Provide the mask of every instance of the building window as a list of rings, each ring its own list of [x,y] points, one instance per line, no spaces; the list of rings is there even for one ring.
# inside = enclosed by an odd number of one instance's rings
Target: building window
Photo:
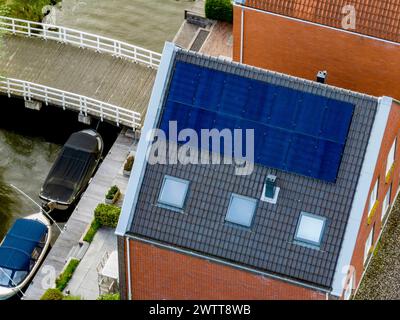
[[[189,186],[189,181],[170,176],[165,176],[163,182],[161,190],[158,201],[159,204],[179,209],[183,209],[185,201]]]
[[[387,193],[384,199],[382,208],[382,212],[381,216],[383,221],[387,213],[391,204],[390,202],[391,198],[391,193],[392,185],[390,185]]]
[[[364,255],[364,265],[366,262],[370,252],[373,245],[374,231],[374,226],[373,226],[367,239],[365,244]]]
[[[395,139],[392,145],[387,158],[386,173],[386,177],[390,172],[390,171],[394,163],[395,159],[396,143],[397,139]]]
[[[253,219],[254,214],[256,210],[257,200],[252,198],[247,197],[236,194],[232,194],[231,196],[227,214],[225,220],[232,223],[240,225],[246,227],[250,227]]]
[[[378,178],[372,190],[370,195],[369,208],[369,213],[372,210],[378,198],[378,194],[379,178]]]
[[[300,218],[298,223],[296,232],[295,236],[295,240],[299,241],[303,243],[308,244],[319,247],[320,246],[326,222],[326,218],[304,212],[301,212]]]
[[[354,272],[353,272],[347,284],[347,286],[344,293],[344,298],[345,300],[349,300],[350,299],[353,292],[354,286]]]

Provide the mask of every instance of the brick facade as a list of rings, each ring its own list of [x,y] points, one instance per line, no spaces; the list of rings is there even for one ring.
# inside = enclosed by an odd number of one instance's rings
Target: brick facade
[[[389,118],[378,158],[378,163],[376,167],[370,189],[371,192],[377,179],[379,176],[378,198],[379,204],[375,213],[368,224],[369,208],[369,196],[365,208],[351,264],[355,269],[354,284],[354,288],[358,287],[364,268],[364,247],[369,234],[374,225],[374,233],[373,246],[375,246],[378,238],[382,230],[382,204],[391,184],[392,187],[390,203],[393,204],[398,190],[400,179],[400,150],[399,146],[400,140],[400,104],[394,102],[389,115]],[[387,157],[394,141],[397,138],[394,167],[393,171],[386,183],[386,169]]]
[[[321,70],[328,70],[328,83],[332,85],[377,96],[390,96],[400,99],[400,87],[398,83],[398,75],[400,71],[400,44],[394,44],[338,30],[291,19],[249,9],[244,9],[243,58],[244,63],[312,80],[316,79],[317,72]],[[241,7],[234,6],[234,42],[233,57],[235,61],[240,61],[241,41]]]
[[[326,299],[326,294],[324,293],[286,282],[266,277],[200,258],[162,248],[135,240],[130,240],[131,271],[132,292],[134,300],[165,299],[169,300],[192,299],[198,300],[211,299],[215,300],[226,299],[291,299],[317,299],[321,300]]]

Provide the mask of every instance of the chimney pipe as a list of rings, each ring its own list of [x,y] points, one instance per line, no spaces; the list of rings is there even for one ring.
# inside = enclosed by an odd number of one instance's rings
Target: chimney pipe
[[[326,80],[328,73],[327,71],[319,71],[317,74],[317,82],[322,83],[324,84],[326,81]]]

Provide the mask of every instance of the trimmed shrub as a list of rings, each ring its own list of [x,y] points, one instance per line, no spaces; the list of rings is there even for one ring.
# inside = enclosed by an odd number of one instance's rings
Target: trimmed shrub
[[[69,263],[65,269],[59,276],[56,280],[56,288],[62,292],[68,284],[68,283],[72,277],[74,272],[77,267],[79,263],[79,260],[75,259],[71,259]]]
[[[100,204],[96,207],[95,212],[95,220],[102,226],[114,228],[117,226],[119,217],[120,216],[121,208],[118,207],[113,205],[104,204]]]
[[[44,293],[40,299],[41,300],[63,300],[64,296],[62,292],[59,289],[55,288],[50,288],[48,289],[47,289],[45,293]]]
[[[206,0],[205,9],[205,13],[207,18],[209,19],[229,22],[232,23],[233,19],[233,6],[231,2],[231,0]]]
[[[117,292],[116,294],[107,294],[101,295],[95,300],[120,300],[120,296]]]
[[[90,227],[83,239],[85,241],[89,243],[91,243],[92,242],[95,235],[98,230],[101,226],[101,225],[95,218],[92,222]]]

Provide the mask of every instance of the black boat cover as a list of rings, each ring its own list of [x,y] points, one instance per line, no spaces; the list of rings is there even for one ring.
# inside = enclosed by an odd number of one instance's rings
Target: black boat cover
[[[71,203],[74,197],[79,191],[88,178],[87,176],[91,171],[98,157],[98,142],[95,136],[82,132],[72,134],[62,149],[57,159],[47,177],[42,189],[41,196],[54,201],[65,203]]]
[[[98,151],[98,143],[96,137],[86,133],[81,132],[77,132],[77,133],[72,134],[64,146],[75,150],[78,150],[89,153],[97,153]]]

